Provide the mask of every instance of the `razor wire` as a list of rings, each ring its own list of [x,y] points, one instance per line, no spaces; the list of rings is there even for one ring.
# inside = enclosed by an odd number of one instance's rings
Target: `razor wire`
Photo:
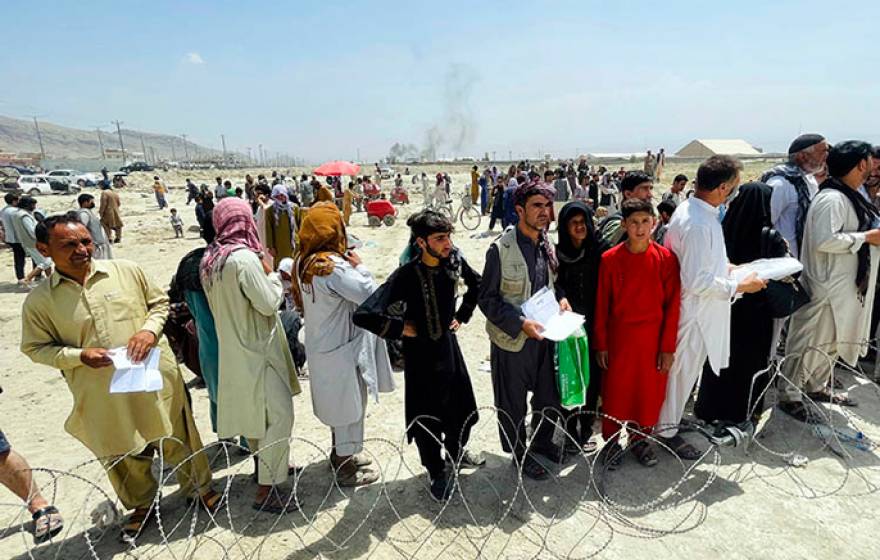
[[[863,427],[877,428],[879,424],[831,402],[822,407],[800,391],[811,413],[811,423],[780,422],[769,398],[771,389],[798,384],[783,373],[787,362],[800,356],[774,357],[767,369],[754,373],[745,417],[759,419],[754,437],[747,437],[736,451],[726,451],[706,435],[707,426],[689,421],[677,426],[681,431],[702,433],[709,444],[696,461],[685,462],[657,435],[670,425],[646,430],[601,412],[577,411],[568,416],[587,415],[594,421],[608,420],[619,427],[614,437],[625,456],[636,439],[650,441],[675,472],[664,488],[649,495],[634,496],[630,487],[644,477],[656,477],[657,468],[613,472],[609,445],[589,452],[581,448],[566,464],[543,462],[550,476],[548,481],[531,481],[524,476],[522,461],[510,461],[509,469],[467,469],[460,458],[450,466],[453,490],[450,499],[432,503],[421,465],[408,459],[406,431],[398,441],[380,437],[364,438],[363,453],[371,459],[380,480],[357,490],[340,486],[330,467],[319,484],[311,475],[331,457],[325,445],[297,436],[269,443],[255,452],[227,440],[212,442],[173,466],[164,458],[164,442],[184,443],[168,436],[152,442],[158,451],[152,466],[159,486],[152,500],[156,522],[130,543],[122,544],[115,539],[123,517],[116,497],[102,485],[105,470],[139,451],[108,460],[97,458],[84,461],[67,470],[33,467],[31,472],[50,479],[40,485],[46,499],[60,508],[66,528],[48,543],[36,546],[31,543],[29,512],[23,503],[0,502],[10,521],[0,528],[0,543],[19,535],[25,552],[19,558],[105,558],[118,554],[134,558],[192,558],[197,550],[216,558],[270,558],[266,547],[273,538],[287,543],[284,557],[348,557],[392,550],[402,558],[444,558],[454,555],[478,558],[596,558],[618,537],[655,539],[696,529],[709,517],[708,492],[720,478],[736,484],[756,480],[786,499],[826,499],[837,496],[862,497],[880,490],[880,458],[872,452],[877,448]],[[252,485],[245,488],[234,479],[256,467],[266,449],[287,443],[308,460],[304,469],[290,477],[288,500],[297,500],[298,510],[275,516],[249,508]],[[225,474],[222,485],[214,484],[224,504],[213,514],[194,499],[182,506],[163,493],[177,473],[200,453],[207,453],[213,471]],[[577,445],[557,411],[532,411],[525,419],[528,446],[535,431],[545,422],[553,423],[563,442]],[[840,466],[839,477],[824,487],[804,475],[811,457],[836,457]],[[833,354],[813,346],[827,361],[833,387],[838,366],[875,394],[880,395],[876,381],[858,369],[838,362]],[[473,424],[470,440],[481,430],[499,428],[504,410],[484,405],[472,414],[495,418]],[[84,499],[67,502],[62,490],[70,484],[87,487]],[[408,508],[398,496],[408,489],[414,487],[424,497]],[[575,543],[560,544],[553,531],[579,529]],[[345,519],[348,509],[357,509],[355,520]],[[419,425],[428,417],[418,417],[406,429]],[[559,504],[544,506],[547,497],[556,498]],[[764,386],[756,396],[755,388],[764,376]],[[878,350],[871,341],[857,344]]]

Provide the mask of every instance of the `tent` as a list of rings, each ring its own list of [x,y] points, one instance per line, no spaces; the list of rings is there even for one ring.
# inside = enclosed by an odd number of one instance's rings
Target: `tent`
[[[762,153],[743,139],[695,139],[680,149],[675,155],[681,157],[698,157],[705,158],[714,155],[759,155]]]

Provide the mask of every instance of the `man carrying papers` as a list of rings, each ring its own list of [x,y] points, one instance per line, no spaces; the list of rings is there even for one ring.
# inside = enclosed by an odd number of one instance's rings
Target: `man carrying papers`
[[[562,450],[552,442],[554,423],[560,416],[560,399],[555,377],[553,357],[553,343],[542,336],[543,324],[525,317],[521,305],[544,287],[554,291],[562,311],[572,311],[556,283],[557,259],[547,233],[553,209],[554,190],[542,182],[522,183],[514,193],[514,204],[519,220],[515,227],[508,227],[488,250],[479,297],[479,305],[486,318],[486,327],[491,343],[490,357],[495,404],[499,411],[499,425],[502,449],[513,454],[514,462],[522,465],[523,474],[537,480],[548,478],[548,472],[530,454],[537,453],[560,463],[564,457]],[[533,440],[530,451],[526,454],[526,438],[525,421],[527,413],[526,392],[531,392]]]
[[[57,272],[26,297],[22,313],[22,351],[35,362],[61,369],[73,397],[73,409],[65,424],[66,430],[103,461],[110,481],[123,505],[134,511],[122,529],[123,540],[133,540],[155,516],[153,501],[160,487],[151,473],[153,455],[159,451],[160,437],[164,460],[173,464],[185,462],[176,472],[182,491],[197,499],[210,511],[220,507],[220,495],[211,490],[211,474],[205,453],[192,454],[202,448],[181,375],[167,342],[161,335],[169,307],[167,295],[147,278],[139,265],[123,260],[93,260],[94,245],[88,230],[73,213],[48,218],[36,228],[37,249],[55,262]],[[156,345],[161,349],[160,368],[163,383],[160,391],[109,393],[114,369],[109,349],[124,347],[131,362],[142,362]]]

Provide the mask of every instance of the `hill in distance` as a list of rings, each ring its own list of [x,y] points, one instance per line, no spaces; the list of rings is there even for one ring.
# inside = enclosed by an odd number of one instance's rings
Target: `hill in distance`
[[[101,149],[96,131],[71,128],[40,121],[39,127],[47,157],[52,159],[75,158],[101,158]],[[183,139],[177,136],[144,132],[122,128],[122,138],[128,152],[143,152],[141,138],[147,150],[146,156],[152,161],[153,152],[158,160],[184,160],[187,150],[191,159],[195,159],[199,156],[214,155],[219,151],[187,141],[185,149]],[[33,121],[8,117],[0,115],[0,150],[19,153],[40,153],[40,147]],[[101,132],[101,139],[105,149],[119,149],[119,139],[115,130],[106,130]]]

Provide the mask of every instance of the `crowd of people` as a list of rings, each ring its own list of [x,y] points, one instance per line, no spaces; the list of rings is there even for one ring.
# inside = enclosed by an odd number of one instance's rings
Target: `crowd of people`
[[[434,499],[447,500],[454,490],[453,468],[479,468],[486,460],[468,441],[479,418],[476,395],[455,333],[480,309],[484,316],[500,445],[526,478],[546,480],[549,466],[602,447],[602,461],[614,470],[629,453],[644,467],[659,463],[658,442],[685,461],[697,460],[705,453],[678,433],[688,402],[695,394],[694,415],[705,423],[755,424],[762,415],[777,346],[788,356],[776,387],[780,411],[800,422],[816,421],[816,401],[854,407],[855,401],[833,385],[836,360],[854,366],[867,352],[876,326],[875,297],[880,239],[880,148],[849,140],[831,146],[821,135],[806,134],[792,141],[786,163],[741,186],[742,164],[731,156],[711,156],[699,166],[692,184],[680,174],[655,205],[655,189],[666,160],[663,152],[646,160],[643,171],[615,171],[568,161],[554,169],[522,162],[504,172],[474,166],[466,193],[504,229],[488,246],[482,271],[475,270],[453,241],[454,225],[433,206],[452,192],[448,175],[418,175],[426,208],[409,216],[410,241],[398,268],[379,286],[346,230],[354,197],[373,196],[375,183],[366,177],[323,184],[311,178],[247,177],[239,190],[218,176],[214,190],[187,181],[187,206],[192,200],[205,246],[185,255],[167,294],[136,263],[112,258],[111,246],[121,239],[120,201],[110,184],[102,189],[98,215],[92,195],[79,195],[78,210],[36,220],[30,197],[8,198],[2,217],[20,281],[30,283],[38,273],[47,278],[28,294],[23,307],[21,351],[35,362],[61,370],[75,402],[65,428],[105,464],[110,483],[129,514],[121,536],[132,541],[155,519],[157,483],[149,469],[154,454],[162,452],[166,461],[184,463],[177,473],[183,492],[211,512],[221,507],[176,356],[164,334],[170,309],[189,308],[199,349],[193,366],[206,385],[215,435],[250,450],[255,459],[254,509],[281,515],[300,507],[286,481],[301,468],[289,462],[294,406],[305,359],[314,416],[330,430],[330,468],[339,486],[364,486],[380,479],[364,449],[366,406],[396,389],[391,365],[394,354],[403,359],[404,421],[408,441],[415,442]],[[543,289],[551,290],[561,310],[583,314],[589,345],[590,381],[580,406],[562,407],[554,357],[555,343],[543,336],[544,326],[524,315],[522,304]],[[141,361],[159,347],[162,388],[151,392],[107,393],[115,355]],[[39,540],[50,538],[63,526],[59,511],[44,500],[27,475],[1,475],[0,479],[30,504]],[[800,277],[769,281],[735,270],[756,260],[790,255],[804,264]],[[0,436],[4,474],[27,467]],[[160,209],[167,204],[159,177],[153,187]],[[34,259],[36,273],[24,276],[26,258]]]

